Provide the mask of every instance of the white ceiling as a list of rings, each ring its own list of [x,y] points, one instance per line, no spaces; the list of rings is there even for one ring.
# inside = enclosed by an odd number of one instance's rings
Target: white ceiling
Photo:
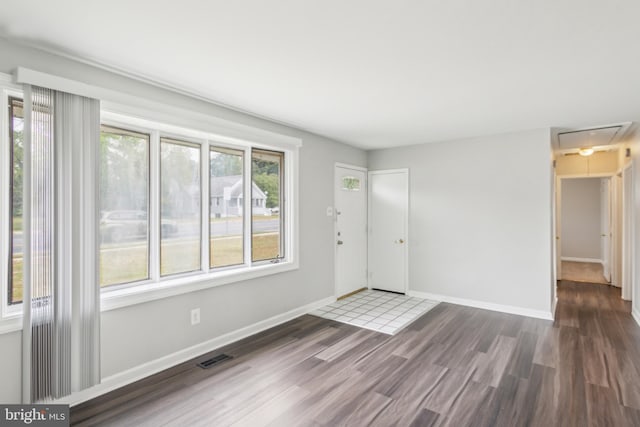
[[[636,0],[356,0],[206,1],[112,0],[99,2],[83,0],[26,0],[4,2],[0,16],[0,35],[107,65],[197,94],[211,100],[365,148],[376,148],[446,140],[544,127],[584,127],[640,120],[640,2]]]

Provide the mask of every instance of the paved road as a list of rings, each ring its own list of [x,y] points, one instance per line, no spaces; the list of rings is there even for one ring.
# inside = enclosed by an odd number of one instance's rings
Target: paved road
[[[231,235],[241,235],[243,225],[242,221],[233,220],[235,221],[216,221],[212,223],[212,237],[221,237]],[[279,231],[279,219],[262,220],[254,221],[253,226],[253,231],[261,233],[274,232]],[[179,228],[177,233],[172,237],[179,238],[190,236],[199,235],[199,224],[190,225],[184,224],[179,224]],[[22,253],[23,249],[23,233],[19,231],[12,233],[14,234],[13,243],[13,254],[18,255]],[[135,241],[137,237],[133,236],[129,241]]]

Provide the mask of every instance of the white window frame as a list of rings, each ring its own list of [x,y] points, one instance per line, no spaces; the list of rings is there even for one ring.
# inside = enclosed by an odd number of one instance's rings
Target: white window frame
[[[22,329],[22,304],[9,305],[8,301],[9,281],[9,275],[8,265],[10,252],[9,247],[12,243],[12,237],[10,233],[10,223],[12,219],[8,208],[11,204],[10,186],[12,170],[10,160],[11,143],[8,132],[10,119],[7,106],[10,97],[23,98],[22,87],[12,83],[11,76],[0,73],[0,102],[2,102],[2,114],[0,114],[0,195],[0,231],[0,262],[0,333]]]
[[[42,78],[52,88],[101,98],[101,124],[150,134],[149,207],[149,279],[120,285],[113,285],[103,288],[101,294],[101,310],[106,311],[173,296],[299,269],[298,170],[300,139],[184,109],[154,102],[99,88],[82,85],[78,86],[71,81],[35,72],[35,80]],[[270,260],[255,262],[251,261],[251,198],[243,197],[244,225],[244,265],[209,269],[209,146],[230,148],[244,151],[244,194],[251,194],[251,148],[284,152],[284,174],[281,213],[285,218],[283,227],[285,256],[275,264]],[[159,254],[160,242],[159,237],[159,188],[160,140],[161,135],[201,145],[202,246],[200,271],[160,277]],[[8,180],[10,171],[8,156],[4,155],[9,150],[7,105],[9,96],[22,96],[22,87],[12,83],[12,76],[0,73],[0,89],[4,108],[0,118],[0,199],[3,206],[8,206],[9,198]],[[0,291],[0,334],[22,329],[22,305],[7,306],[8,279],[7,275],[8,245],[4,244],[0,248]],[[7,209],[0,209],[0,241],[12,243],[8,234],[10,217]],[[30,71],[22,69],[23,75],[31,76]]]
[[[102,289],[102,311],[167,297],[293,270],[299,268],[297,241],[297,178],[298,146],[275,146],[226,136],[208,131],[201,131],[173,125],[146,118],[134,117],[129,110],[124,114],[117,112],[118,107],[108,104],[102,107],[101,124],[151,134],[150,147],[150,230],[150,279],[121,285],[112,285]],[[285,249],[285,257],[274,263],[270,260],[251,262],[251,232],[244,231],[244,264],[226,267],[209,268],[209,178],[209,147],[218,147],[236,149],[244,152],[244,194],[251,194],[251,148],[257,148],[284,152],[284,187],[283,194],[286,215],[283,228]],[[159,227],[160,215],[159,208],[160,186],[159,163],[161,136],[201,145],[201,207],[202,211],[201,264],[200,270],[161,277],[159,261]],[[251,198],[243,197],[243,206],[245,230],[251,230]]]

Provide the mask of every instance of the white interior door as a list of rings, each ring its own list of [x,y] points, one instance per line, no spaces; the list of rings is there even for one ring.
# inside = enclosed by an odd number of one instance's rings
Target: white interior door
[[[335,166],[335,215],[336,221],[335,234],[336,254],[335,252],[336,284],[336,296],[340,297],[367,286],[367,203],[366,170],[344,166]]]
[[[408,246],[408,216],[409,202],[408,169],[398,170],[369,172],[369,287],[377,289],[406,293],[407,289]]]
[[[611,181],[608,177],[601,179],[601,255],[603,270],[603,275],[608,282],[611,282],[611,229],[610,225],[611,221]]]

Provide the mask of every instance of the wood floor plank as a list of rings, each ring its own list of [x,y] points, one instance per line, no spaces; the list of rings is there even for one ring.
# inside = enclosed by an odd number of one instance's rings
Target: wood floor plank
[[[346,387],[359,390],[361,393],[350,395],[345,395],[343,399],[335,404],[331,412],[321,414],[314,419],[326,425],[333,425],[340,424],[344,418],[348,417],[356,408],[363,408],[362,403],[362,395],[371,395],[376,397],[376,399],[381,400],[378,396],[384,395],[375,392],[376,386],[384,379],[394,375],[406,364],[406,359],[392,355],[377,371],[359,375],[342,384],[341,387]],[[384,396],[385,407],[391,400]]]
[[[507,374],[502,379],[501,383],[495,396],[496,401],[493,405],[497,413],[494,421],[496,426],[523,426],[529,421],[524,417],[527,412],[527,405],[531,403],[526,401],[529,382],[530,380]]]
[[[490,385],[494,387],[498,387],[514,352],[517,342],[515,338],[499,335],[495,339],[488,351],[484,356],[480,356],[477,370],[474,375],[474,380],[483,383]]]
[[[611,425],[611,420],[621,420],[625,418],[624,410],[618,403],[614,395],[610,393],[610,389],[589,383],[586,388],[587,392],[588,426],[597,427]]]
[[[584,373],[585,381],[590,384],[605,387],[610,387],[608,375],[608,368],[604,348],[605,344],[603,340],[597,337],[581,336],[580,340],[582,347],[583,357]]]
[[[562,355],[557,369],[559,386],[557,391],[559,406],[565,409],[558,412],[558,420],[567,426],[585,426],[587,421],[586,406],[585,383],[582,348],[580,342],[580,334],[578,329],[561,327],[560,334],[560,352]]]
[[[315,357],[326,361],[330,361],[347,352],[369,338],[371,337],[371,332],[365,329],[361,329],[355,333],[346,337],[343,339],[332,345],[320,353],[318,353]]]
[[[520,331],[517,336],[514,351],[507,369],[510,374],[524,378],[529,378],[529,375],[533,366],[533,359],[538,339],[537,335],[528,332]]]
[[[552,326],[545,326],[545,328],[538,333],[538,340],[533,359],[533,363],[553,368],[557,368],[560,357],[560,329]]]
[[[558,417],[558,411],[565,410],[558,405],[556,397],[556,385],[557,373],[556,369],[542,365],[534,364],[528,386],[528,396],[531,400],[535,398],[535,403],[532,403],[533,408],[531,421],[530,425],[539,426],[554,426]]]
[[[448,370],[431,389],[424,401],[424,407],[434,412],[446,415],[452,407],[459,400],[465,389],[472,381],[475,370],[465,374],[452,370]]]
[[[414,419],[410,425],[410,427],[433,427],[437,425],[439,414],[425,409],[422,409]]]
[[[483,411],[489,408],[485,408],[486,403],[493,393],[493,388],[473,381],[469,381],[451,407],[446,413],[446,422],[442,424],[449,427],[465,426],[472,425],[478,417],[484,417]]]
[[[627,352],[619,351],[609,347],[605,347],[604,350],[607,378],[612,393],[616,396],[619,403],[625,406],[640,410],[640,377]]]
[[[241,427],[250,427],[267,424],[278,418],[280,415],[300,401],[307,397],[309,392],[297,386],[291,386],[273,398],[266,401],[260,405],[253,411],[242,417],[236,422],[230,425]]]
[[[340,411],[336,411],[333,417],[324,425],[335,426],[364,426],[371,425],[381,412],[384,412],[387,407],[393,400],[388,397],[372,391],[358,395],[358,398],[350,400],[350,404],[342,407]]]

